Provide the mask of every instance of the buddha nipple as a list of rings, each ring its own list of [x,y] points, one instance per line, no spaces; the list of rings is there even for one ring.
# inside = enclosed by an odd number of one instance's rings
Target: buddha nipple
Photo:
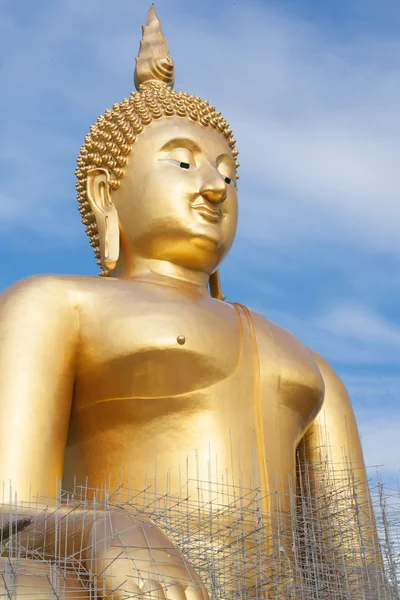
[[[186,341],[186,339],[184,335],[181,335],[177,336],[177,341],[179,345],[184,345]]]

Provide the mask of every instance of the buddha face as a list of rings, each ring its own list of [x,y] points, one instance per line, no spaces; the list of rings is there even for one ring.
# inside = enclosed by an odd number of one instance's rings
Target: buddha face
[[[233,242],[237,224],[237,194],[235,176],[235,162],[225,138],[219,131],[176,117],[155,121],[139,136],[133,145],[124,176],[119,189],[113,193],[111,199],[117,210],[121,237],[121,251],[146,258],[169,261],[177,265],[211,274],[228,252]]]

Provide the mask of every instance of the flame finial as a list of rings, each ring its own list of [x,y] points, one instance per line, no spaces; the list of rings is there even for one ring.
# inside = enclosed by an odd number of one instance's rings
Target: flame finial
[[[139,53],[136,59],[136,66],[134,76],[135,87],[139,92],[140,86],[148,82],[156,82],[163,83],[173,88],[175,77],[175,70],[174,63],[170,56],[167,41],[162,32],[161,22],[158,18],[154,5],[152,5],[148,11],[147,25],[142,27],[142,39],[140,43]]]

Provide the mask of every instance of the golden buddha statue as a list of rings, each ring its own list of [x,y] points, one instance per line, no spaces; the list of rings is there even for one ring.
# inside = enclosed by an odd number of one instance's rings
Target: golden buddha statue
[[[257,487],[266,491],[263,508],[268,514],[279,492],[281,512],[289,514],[289,481],[296,482],[296,453],[301,446],[310,466],[318,459],[321,446],[330,447],[325,458],[339,485],[346,485],[341,475],[347,461],[359,472],[361,494],[367,494],[361,444],[351,404],[343,383],[329,365],[288,332],[245,306],[224,301],[217,269],[233,244],[238,216],[237,183],[237,153],[231,129],[218,111],[202,99],[172,90],[176,71],[153,6],[143,33],[135,74],[136,92],[101,116],[90,130],[78,158],[77,177],[78,198],[83,221],[102,270],[102,277],[36,276],[17,283],[2,294],[0,314],[0,480],[10,482],[19,502],[58,495],[57,480],[67,491],[88,480],[90,489],[112,484],[139,489],[157,482],[157,494],[175,493],[182,485],[182,479],[219,482],[222,474],[248,488]],[[176,566],[177,589],[167,594],[172,598],[204,598],[205,590],[178,585],[186,578]],[[115,560],[113,590],[126,578],[126,565],[108,548],[107,559]],[[171,543],[154,526],[152,552]],[[130,593],[139,593],[140,584],[131,585]],[[140,536],[146,535],[146,523],[140,529]]]

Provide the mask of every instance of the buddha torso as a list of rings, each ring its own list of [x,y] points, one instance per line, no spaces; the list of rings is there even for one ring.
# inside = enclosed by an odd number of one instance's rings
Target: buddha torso
[[[84,484],[87,476],[90,487],[125,485],[137,489],[156,485],[158,493],[177,492],[188,478],[217,482],[235,479],[246,486],[259,484],[258,453],[261,445],[265,448],[269,479],[274,480],[277,473],[284,479],[295,474],[295,447],[320,407],[323,396],[323,384],[320,374],[307,349],[291,335],[256,313],[249,313],[245,308],[213,299],[207,292],[189,284],[180,289],[163,281],[131,281],[91,278],[61,278],[79,315],[79,347],[77,352],[75,385],[65,466],[64,485],[71,489],[74,475],[78,484]],[[258,372],[260,377],[259,394],[255,391]]]

